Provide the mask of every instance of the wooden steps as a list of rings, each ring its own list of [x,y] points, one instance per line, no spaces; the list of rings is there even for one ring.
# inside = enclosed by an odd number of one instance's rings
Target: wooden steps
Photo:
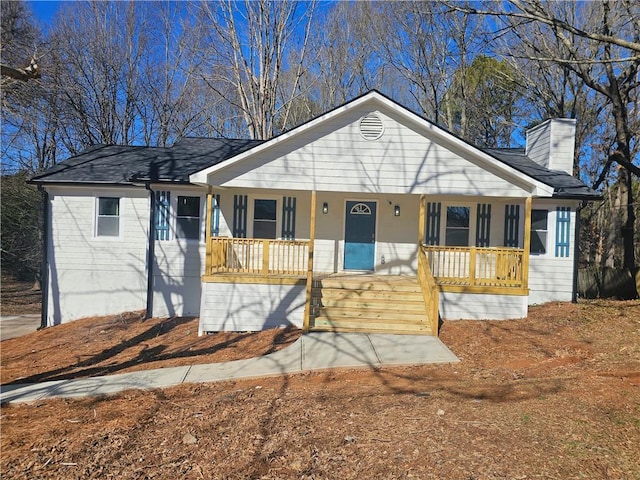
[[[427,318],[423,295],[415,278],[403,276],[354,275],[356,276],[337,276],[314,281],[314,287],[312,291],[312,313],[311,330],[316,331],[330,331],[351,332],[433,334]]]

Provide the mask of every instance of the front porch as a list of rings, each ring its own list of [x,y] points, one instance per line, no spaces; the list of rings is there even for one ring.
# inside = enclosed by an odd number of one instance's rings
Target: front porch
[[[455,298],[454,303],[466,303],[472,295],[475,303],[494,303],[511,305],[513,316],[520,316],[522,305],[526,309],[529,234],[525,227],[524,248],[424,245],[425,197],[421,197],[415,267],[409,274],[393,275],[376,273],[328,272],[314,270],[315,230],[315,191],[311,201],[310,238],[303,240],[283,240],[208,236],[206,246],[206,263],[203,278],[202,315],[215,311],[212,304],[207,310],[207,285],[217,285],[216,295],[227,303],[237,299],[235,309],[219,316],[238,315],[241,308],[255,308],[255,316],[263,315],[261,308],[268,312],[267,317],[301,317],[301,327],[306,330],[356,331],[437,334],[442,308],[449,298]],[[526,203],[526,218],[530,218],[530,198]],[[250,328],[268,328],[271,324],[261,323]],[[219,322],[211,328],[221,328]]]

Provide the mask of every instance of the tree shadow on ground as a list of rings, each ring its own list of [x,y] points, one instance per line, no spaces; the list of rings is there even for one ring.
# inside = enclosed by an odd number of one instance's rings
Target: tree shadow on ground
[[[157,345],[140,350],[135,356],[119,362],[116,357],[132,349],[138,348],[146,342],[165,334],[179,326],[193,321],[193,317],[174,317],[153,325],[134,337],[126,339],[87,358],[69,365],[44,372],[38,373],[9,382],[3,385],[11,385],[73,379],[114,374],[142,364],[189,358],[193,358],[195,364],[198,357],[213,354],[228,348],[232,348],[254,334],[250,332],[239,333],[232,338],[208,347],[194,349],[188,346],[182,351],[170,350],[171,345]],[[277,351],[279,346],[290,341],[291,336],[296,334],[296,328],[287,328],[280,331],[276,334],[263,355]],[[109,359],[114,359],[112,363],[105,364]]]

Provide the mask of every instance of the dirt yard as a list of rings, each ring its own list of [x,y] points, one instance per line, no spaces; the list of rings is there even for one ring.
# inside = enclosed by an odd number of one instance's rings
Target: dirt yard
[[[41,291],[33,288],[33,283],[17,281],[11,277],[3,274],[0,278],[0,315],[38,314],[41,310]]]
[[[459,364],[381,369],[332,371],[227,383],[187,385],[156,391],[130,391],[111,397],[48,401],[1,406],[1,478],[78,479],[96,478],[167,479],[357,479],[368,478],[395,479],[640,479],[640,302],[597,301],[578,304],[552,304],[531,308],[529,319],[500,322],[444,322],[440,337],[462,360]],[[195,319],[141,321],[136,314],[82,321],[1,342],[2,382],[63,378],[212,361],[221,361],[274,351],[296,339],[299,332],[266,332],[259,334],[231,334],[198,338]]]

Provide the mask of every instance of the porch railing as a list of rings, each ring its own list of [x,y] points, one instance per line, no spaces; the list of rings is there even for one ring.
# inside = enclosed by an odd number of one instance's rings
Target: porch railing
[[[496,287],[503,287],[526,288],[526,278],[523,265],[525,257],[525,250],[515,248],[431,246],[423,246],[432,273],[439,284]]]
[[[290,275],[303,277],[307,275],[309,254],[309,241],[298,241],[218,237],[211,237],[209,241],[207,271],[209,275],[220,273],[251,274],[256,275]]]
[[[427,314],[427,318],[431,326],[431,331],[433,335],[438,335],[439,319],[439,291],[435,280],[430,269],[427,257],[424,249],[419,249],[418,254],[418,266],[417,275],[425,303]]]

